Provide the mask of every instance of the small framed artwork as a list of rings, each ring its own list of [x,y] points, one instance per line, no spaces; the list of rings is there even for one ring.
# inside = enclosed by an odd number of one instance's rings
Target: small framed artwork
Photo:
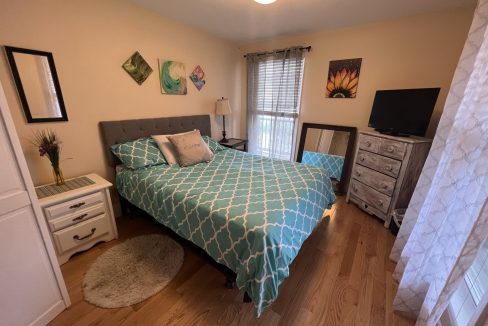
[[[336,60],[330,61],[325,95],[328,98],[356,98],[360,72],[362,62],[362,58],[356,58],[354,59]]]
[[[152,69],[142,56],[136,51],[122,66],[125,71],[140,85],[146,80],[153,71]]]
[[[181,95],[187,95],[187,85],[185,67],[184,63],[174,61],[159,59],[159,74],[161,89],[162,94]]]
[[[200,65],[197,65],[193,71],[190,76],[190,79],[198,90],[200,91],[203,87],[205,84],[205,74],[203,70]]]

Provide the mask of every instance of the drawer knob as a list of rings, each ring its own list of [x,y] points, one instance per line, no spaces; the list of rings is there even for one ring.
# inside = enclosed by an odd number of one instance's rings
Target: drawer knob
[[[353,185],[352,188],[354,192],[357,192],[358,189],[356,185]]]
[[[357,171],[356,170],[356,174],[358,177],[361,176],[361,172]]]
[[[388,171],[392,171],[392,166],[390,165],[386,165],[386,170]]]
[[[360,156],[359,159],[362,163],[365,159],[363,156]]]
[[[388,152],[393,153],[394,151],[394,147],[393,146],[389,146],[387,149]]]
[[[86,213],[84,214],[83,214],[71,220],[74,222],[81,220],[87,216],[89,215]]]
[[[80,207],[86,204],[84,203],[86,202],[80,202],[76,204],[70,206],[69,209],[75,209]]]
[[[384,204],[382,200],[379,200],[378,203],[381,208]]]
[[[367,147],[371,147],[372,144],[370,143],[372,142],[366,141],[366,145]]]
[[[383,184],[382,182],[381,187],[385,189],[388,188],[388,185],[384,183]]]
[[[96,230],[96,228],[92,228],[90,233],[86,235],[81,237],[77,235],[75,235],[74,234],[73,239],[78,240],[82,240],[92,237]]]

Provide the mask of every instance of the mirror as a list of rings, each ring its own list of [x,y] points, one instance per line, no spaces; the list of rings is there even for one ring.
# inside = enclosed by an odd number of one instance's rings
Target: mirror
[[[324,169],[331,179],[335,192],[339,194],[346,194],[351,164],[351,159],[357,131],[355,127],[350,127],[307,123],[303,123],[297,159],[298,162],[315,166]]]
[[[52,53],[34,50],[5,46],[5,50],[7,58],[16,86],[28,123],[42,122],[68,121],[63,99],[55,67]]]

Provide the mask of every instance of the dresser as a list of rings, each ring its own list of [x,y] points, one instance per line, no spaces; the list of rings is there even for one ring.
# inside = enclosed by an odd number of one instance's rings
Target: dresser
[[[360,131],[359,135],[348,192],[346,200],[356,204],[363,210],[382,219],[385,227],[389,227],[393,210],[397,208],[407,208],[430,148],[432,140],[420,137],[401,137],[386,135],[375,132]]]
[[[36,188],[36,194],[40,197],[39,201],[55,247],[59,265],[64,264],[73,254],[90,248],[97,243],[103,241],[109,241],[118,237],[109,191],[112,184],[96,174],[91,174],[66,181],[66,185],[75,189],[65,189],[49,186],[41,186]]]

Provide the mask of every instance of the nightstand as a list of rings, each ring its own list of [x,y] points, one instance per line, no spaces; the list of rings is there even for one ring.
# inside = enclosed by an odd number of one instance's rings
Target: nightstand
[[[109,192],[109,188],[112,184],[96,174],[91,174],[84,176],[67,180],[64,186],[46,185],[36,187],[36,192],[47,223],[60,265],[65,264],[73,254],[89,249],[97,243],[103,241],[109,241],[118,237],[114,215]]]
[[[247,152],[247,147],[248,141],[247,139],[243,139],[229,138],[227,142],[219,142],[220,145],[230,148],[242,151]]]

